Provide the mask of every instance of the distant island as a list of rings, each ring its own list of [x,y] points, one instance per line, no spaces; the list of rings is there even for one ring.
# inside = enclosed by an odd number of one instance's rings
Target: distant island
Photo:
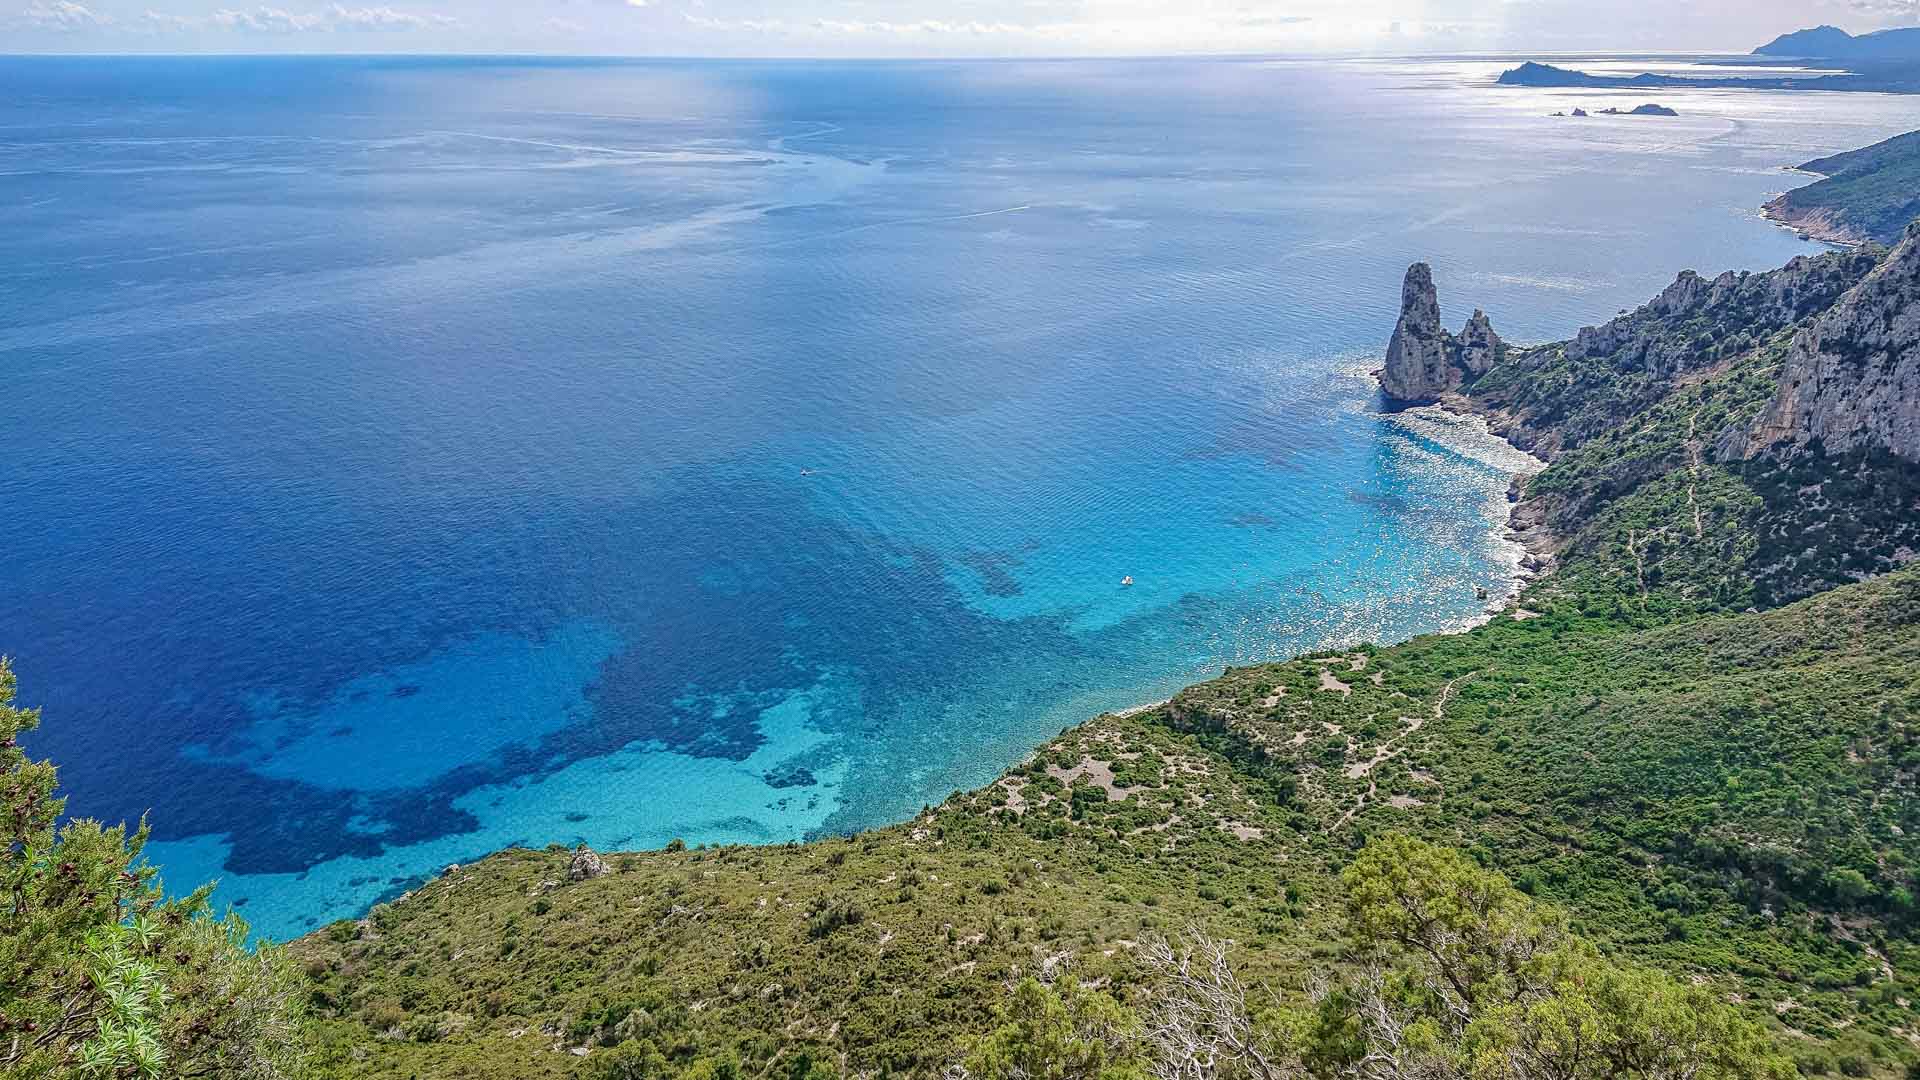
[[[1672,108],[1652,103],[1648,103],[1629,110],[1624,110],[1612,107],[1600,110],[1598,115],[1621,116],[1658,116],[1675,117],[1680,114]],[[1551,115],[1557,117],[1585,118],[1591,115],[1584,109],[1575,107],[1571,112],[1557,111]]]
[[[1817,174],[1824,179],[1784,194],[1765,204],[1766,217],[1795,229],[1808,238],[1848,245],[1871,242],[1891,245],[1898,240],[1906,223],[1920,216],[1920,131],[1913,131],[1864,148],[1806,162],[1795,167],[1797,171]]]
[[[1664,75],[1646,72],[1631,76],[1601,75],[1530,61],[1500,74],[1498,85],[1544,88],[1702,88],[1775,89],[1859,92],[1920,93],[1920,27],[1889,29],[1857,37],[1830,25],[1785,34],[1754,50],[1748,58],[1732,58],[1718,62],[1730,72],[1724,75]],[[1739,73],[1739,67],[1788,59],[1848,70],[1827,74],[1785,75]]]
[[[1893,28],[1857,36],[1829,24],[1785,34],[1753,50],[1754,56],[1835,60],[1891,61],[1920,62],[1920,27]]]
[[[1529,61],[1499,75],[1497,85],[1539,88],[1645,89],[1762,89],[1902,93],[1920,93],[1920,63],[1892,65],[1878,71],[1808,76],[1678,76],[1643,73],[1632,76],[1605,76]]]

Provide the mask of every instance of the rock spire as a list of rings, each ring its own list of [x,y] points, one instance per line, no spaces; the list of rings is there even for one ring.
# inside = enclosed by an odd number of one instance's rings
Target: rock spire
[[[1380,378],[1384,394],[1394,402],[1408,404],[1429,402],[1458,389],[1466,381],[1485,373],[1504,352],[1504,344],[1485,314],[1477,309],[1458,338],[1443,328],[1430,266],[1422,262],[1411,265],[1404,280],[1400,316],[1392,336]]]

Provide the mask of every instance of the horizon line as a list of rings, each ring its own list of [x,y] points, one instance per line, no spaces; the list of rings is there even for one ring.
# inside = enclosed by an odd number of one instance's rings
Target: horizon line
[[[1400,53],[1336,52],[1221,52],[1109,53],[905,55],[606,53],[464,51],[384,52],[315,51],[295,52],[249,51],[50,51],[16,52],[0,51],[0,59],[459,59],[717,62],[927,62],[1057,62],[1135,60],[1506,60],[1527,57],[1641,59],[1742,58],[1757,55],[1751,51],[1686,50],[1660,51],[1587,49],[1581,50],[1463,51]]]

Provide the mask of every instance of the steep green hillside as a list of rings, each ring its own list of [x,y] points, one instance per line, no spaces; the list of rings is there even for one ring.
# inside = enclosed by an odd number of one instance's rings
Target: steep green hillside
[[[1552,462],[1528,484],[1529,513],[1561,537],[1561,572],[1532,598],[1535,604],[1569,603],[1643,626],[1688,614],[1768,607],[1895,569],[1920,550],[1920,469],[1884,454],[1810,455],[1721,461],[1714,445],[1723,432],[1749,423],[1773,395],[1794,333],[1882,262],[1884,249],[1872,248],[1796,259],[1780,270],[1707,279],[1685,273],[1651,305],[1580,333],[1574,341],[1518,351],[1467,389],[1467,404],[1489,415],[1493,428]]]
[[[1378,1076],[1760,1076],[1775,1068],[1738,1025],[1753,1024],[1806,1075],[1903,1076],[1916,1067],[1920,978],[1920,568],[1901,568],[1920,544],[1920,468],[1871,454],[1719,460],[1715,436],[1751,421],[1774,391],[1787,341],[1883,258],[1870,250],[1801,260],[1774,274],[1683,279],[1651,306],[1567,343],[1515,352],[1458,400],[1551,459],[1519,510],[1558,533],[1559,569],[1529,586],[1515,607],[1475,630],[1231,671],[1146,714],[1103,717],[1066,732],[998,782],[886,830],[797,846],[609,855],[514,850],[450,872],[403,899],[293,945],[309,977],[321,1071],[342,1076],[936,1075],[962,1065],[973,1075],[1127,1075],[1161,1067],[1168,1007],[1194,988],[1162,941],[1234,942],[1218,959],[1249,1014],[1218,1075],[1345,1076],[1390,1033],[1415,1057]],[[1393,937],[1376,915],[1422,907],[1404,862],[1457,883],[1488,867],[1545,907],[1507,899],[1493,877],[1446,897],[1489,957],[1540,931],[1562,942],[1500,976],[1520,1009],[1472,1015],[1418,933]],[[1606,1033],[1612,1052],[1563,1073],[1524,1054]],[[1657,1029],[1681,1058],[1705,1045],[1748,1046],[1754,1056],[1681,1066],[1632,1041]],[[1582,975],[1542,973],[1590,947],[1626,968]],[[1642,988],[1608,1003],[1562,996],[1629,984]],[[1572,939],[1538,930],[1563,910]],[[1681,1014],[1707,1026],[1675,1036]]]

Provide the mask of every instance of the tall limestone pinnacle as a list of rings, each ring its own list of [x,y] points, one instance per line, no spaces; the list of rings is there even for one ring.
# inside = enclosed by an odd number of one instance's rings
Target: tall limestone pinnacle
[[[1775,396],[1752,426],[1728,431],[1718,446],[1721,454],[1749,458],[1818,441],[1829,452],[1884,451],[1909,461],[1920,462],[1920,222],[1915,222],[1880,266],[1794,337]]]
[[[1483,312],[1476,310],[1458,338],[1443,328],[1430,266],[1422,261],[1409,267],[1403,285],[1401,310],[1380,376],[1384,394],[1394,402],[1408,404],[1434,401],[1444,394],[1457,390],[1468,378],[1484,374],[1504,350],[1504,344]]]

